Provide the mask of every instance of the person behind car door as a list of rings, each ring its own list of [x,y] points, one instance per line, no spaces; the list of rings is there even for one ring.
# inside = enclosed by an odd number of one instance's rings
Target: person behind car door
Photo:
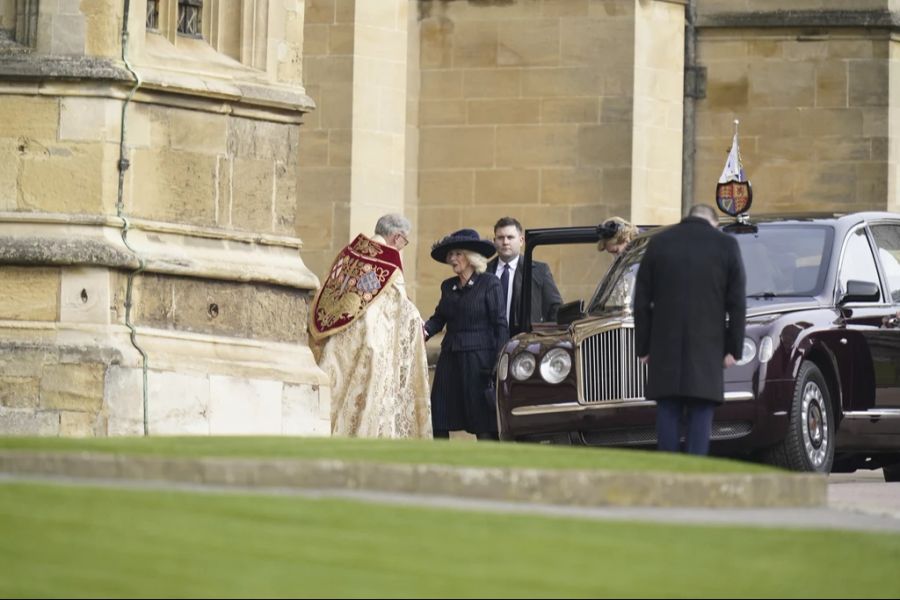
[[[638,271],[634,305],[637,355],[648,365],[647,398],[656,401],[658,449],[677,453],[680,442],[680,424],[683,413],[687,417],[686,448],[687,453],[703,455],[708,453],[714,407],[724,401],[723,367],[730,367],[741,357],[746,317],[745,278],[740,249],[735,238],[719,231],[715,210],[707,205],[695,205],[681,222],[651,237]]]
[[[501,281],[510,336],[516,335],[524,330],[524,325],[521,321],[520,309],[522,302],[524,267],[521,257],[521,252],[524,241],[524,232],[521,224],[517,219],[510,217],[503,217],[494,225],[494,245],[497,251],[497,257],[490,261],[487,268],[488,272],[494,274]],[[542,262],[532,261],[532,286],[531,323],[554,322],[562,299],[548,265]]]

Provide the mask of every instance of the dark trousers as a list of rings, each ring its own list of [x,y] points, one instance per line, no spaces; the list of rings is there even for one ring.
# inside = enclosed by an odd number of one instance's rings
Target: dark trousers
[[[658,444],[658,450],[679,453],[682,425],[685,420],[685,451],[690,454],[701,455],[708,454],[715,403],[710,401],[692,398],[667,398],[657,400],[657,415],[656,424]]]

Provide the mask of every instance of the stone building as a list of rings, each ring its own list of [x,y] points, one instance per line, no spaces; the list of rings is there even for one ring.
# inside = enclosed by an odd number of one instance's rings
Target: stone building
[[[303,2],[173,0],[1,0],[0,9],[0,211],[0,432],[56,435],[281,433],[328,434],[329,389],[309,350],[305,322],[310,294],[318,279],[302,262],[296,233],[299,124],[313,105],[301,85]]]
[[[615,214],[643,223],[672,223],[693,200],[710,202],[738,118],[744,164],[754,185],[754,212],[900,210],[897,161],[900,144],[895,32],[900,10],[888,0],[288,0],[0,0],[0,432],[104,435],[149,433],[327,433],[328,389],[310,354],[304,323],[311,294],[339,248],[387,211],[405,212],[417,227],[404,262],[411,293],[424,314],[431,312],[447,270],[429,259],[430,243],[453,229],[471,225],[488,237],[494,220],[509,213],[531,227],[593,224]],[[546,255],[566,300],[587,296],[608,259],[552,249]]]

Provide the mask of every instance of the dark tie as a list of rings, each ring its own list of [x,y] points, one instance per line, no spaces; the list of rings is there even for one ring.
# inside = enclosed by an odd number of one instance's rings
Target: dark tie
[[[508,303],[509,285],[509,268],[510,268],[508,263],[504,263],[503,271],[501,275],[500,280],[502,290],[503,300],[503,310],[505,316],[507,312]]]

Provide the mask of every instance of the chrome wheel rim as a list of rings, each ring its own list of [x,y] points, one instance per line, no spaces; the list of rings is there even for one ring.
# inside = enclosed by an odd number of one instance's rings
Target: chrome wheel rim
[[[823,393],[816,382],[808,382],[804,387],[802,398],[801,424],[806,455],[814,469],[819,470],[824,466],[830,445],[828,415],[825,405]]]

